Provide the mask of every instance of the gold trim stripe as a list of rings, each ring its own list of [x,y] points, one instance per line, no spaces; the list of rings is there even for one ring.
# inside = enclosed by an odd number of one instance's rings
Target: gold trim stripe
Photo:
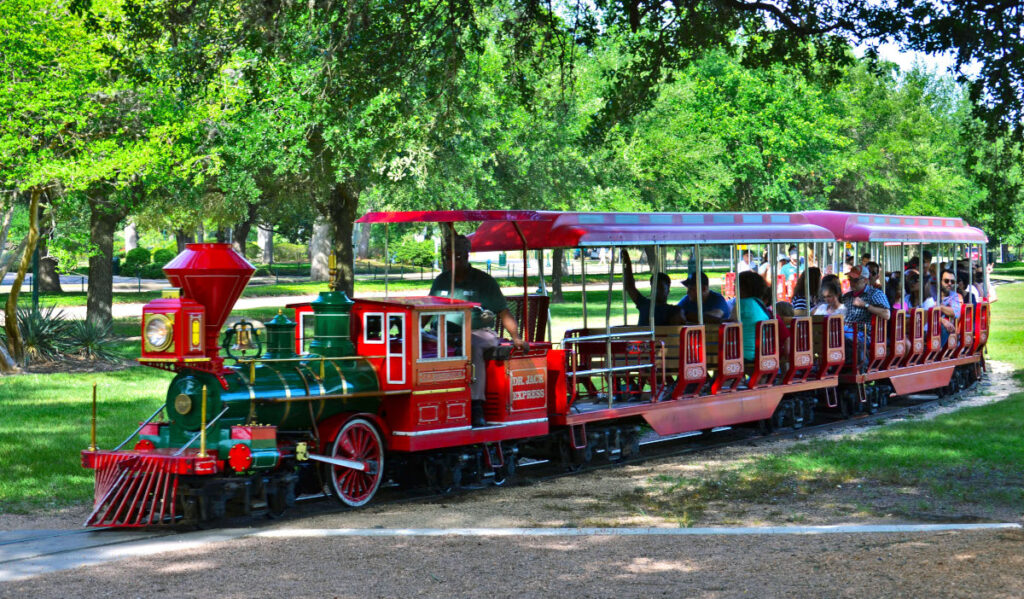
[[[466,390],[465,386],[461,387],[451,388],[420,390],[412,391],[411,395],[426,395],[448,393],[452,393]]]

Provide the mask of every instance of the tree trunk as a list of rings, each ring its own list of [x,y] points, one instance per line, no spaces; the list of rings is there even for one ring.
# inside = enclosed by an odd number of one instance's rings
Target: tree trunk
[[[123,232],[125,240],[124,252],[126,254],[133,249],[138,248],[138,235],[137,228],[134,222],[129,222],[125,227]]]
[[[241,256],[246,257],[246,247],[249,234],[256,220],[257,213],[259,206],[256,204],[249,204],[247,210],[247,215],[241,222],[237,223],[233,229],[233,235],[232,246]]]
[[[4,261],[4,249],[6,246],[7,238],[12,221],[15,207],[15,201],[12,201],[9,207],[4,214],[2,223],[0,223],[0,261]]]
[[[353,227],[358,207],[359,189],[350,181],[343,183],[337,183],[332,187],[327,208],[328,212],[327,216],[332,230],[333,238],[333,247],[336,257],[337,271],[334,282],[337,290],[343,291],[351,297],[354,291],[353,249],[352,240]]]
[[[550,302],[555,303],[562,303],[564,299],[562,288],[562,280],[564,268],[564,248],[556,248],[553,250],[552,265],[552,289]]]
[[[49,293],[58,293],[62,292],[59,276],[57,273],[57,259],[48,254],[47,239],[41,236],[38,243],[39,251],[38,287],[40,292]]]
[[[112,263],[114,234],[118,223],[124,216],[125,209],[112,212],[105,202],[90,200],[90,241],[99,252],[89,257],[89,272],[87,292],[87,307],[86,320],[97,326],[106,326],[112,322]]]
[[[228,243],[230,238],[229,232],[228,228],[221,227],[217,229],[215,233],[215,237],[216,243]]]
[[[322,215],[315,220],[313,231],[310,241],[310,258],[311,264],[310,281],[328,281],[330,277],[328,265],[328,258],[331,251],[331,240],[330,225]]]
[[[196,242],[200,243],[204,243],[205,239],[205,228],[201,222],[197,227],[195,235]]]
[[[363,223],[358,226],[358,230],[357,257],[364,260],[369,258],[369,251],[371,236],[371,225],[367,223]]]
[[[269,264],[273,263],[274,254],[273,233],[272,227],[268,226],[260,226],[257,228],[258,240],[258,244],[261,250],[261,261],[265,264]]]
[[[649,266],[649,270],[653,272],[655,268],[659,268],[658,263],[658,257],[655,250],[655,246],[645,246],[643,248],[645,259],[645,263]]]
[[[175,230],[175,238],[178,252],[181,253],[186,249],[186,244],[195,242],[192,234],[184,231],[185,230]]]
[[[42,193],[41,189],[33,188],[31,194],[29,213],[30,217],[30,226],[24,253],[8,297],[5,309],[5,330],[7,337],[7,348],[13,359],[17,362],[21,362],[23,358],[23,347],[18,326],[16,310],[18,296],[23,282],[31,262],[31,256],[35,249],[39,236],[38,210]]]

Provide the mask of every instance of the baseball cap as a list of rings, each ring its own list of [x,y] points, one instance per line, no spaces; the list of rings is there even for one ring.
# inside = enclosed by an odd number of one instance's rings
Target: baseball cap
[[[857,266],[853,266],[847,274],[848,279],[858,279],[862,277],[862,267],[858,265]]]
[[[695,285],[696,281],[696,274],[691,274],[682,284],[687,287]],[[702,272],[700,276],[701,276],[701,281],[703,286],[709,286],[709,280],[706,274]]]

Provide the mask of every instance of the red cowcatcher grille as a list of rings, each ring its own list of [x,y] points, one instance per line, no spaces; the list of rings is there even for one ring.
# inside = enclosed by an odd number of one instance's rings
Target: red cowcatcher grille
[[[141,527],[174,522],[178,474],[167,468],[162,456],[154,456],[110,453],[98,456],[95,465],[95,488],[94,509],[84,525],[96,527]]]
[[[200,458],[197,449],[188,449],[180,455],[173,448],[147,451],[82,451],[83,467],[95,469],[95,486],[94,509],[84,525],[92,527],[140,527],[174,523],[178,514],[176,509],[180,475],[212,475],[220,472],[215,452]]]
[[[230,244],[206,243],[187,244],[185,250],[162,268],[172,286],[182,288],[185,296],[203,305],[206,311],[205,324],[205,346],[207,356],[219,361],[219,333],[227,317],[255,269],[248,261],[233,250]]]

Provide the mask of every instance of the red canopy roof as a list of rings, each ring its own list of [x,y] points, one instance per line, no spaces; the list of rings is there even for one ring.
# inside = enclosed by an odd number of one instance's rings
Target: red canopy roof
[[[804,215],[784,213],[573,213],[530,211],[441,211],[427,212],[371,213],[357,222],[452,222],[483,221],[471,237],[474,251],[523,250],[523,242],[516,230],[517,225],[526,239],[528,249],[556,248],[561,247],[672,245],[821,241],[831,241],[835,239],[828,230],[810,223]]]
[[[811,223],[824,227],[833,233],[837,240],[854,242],[959,243],[986,243],[988,239],[984,232],[979,229],[969,226],[960,218],[879,215],[829,211],[809,211],[803,213]]]

